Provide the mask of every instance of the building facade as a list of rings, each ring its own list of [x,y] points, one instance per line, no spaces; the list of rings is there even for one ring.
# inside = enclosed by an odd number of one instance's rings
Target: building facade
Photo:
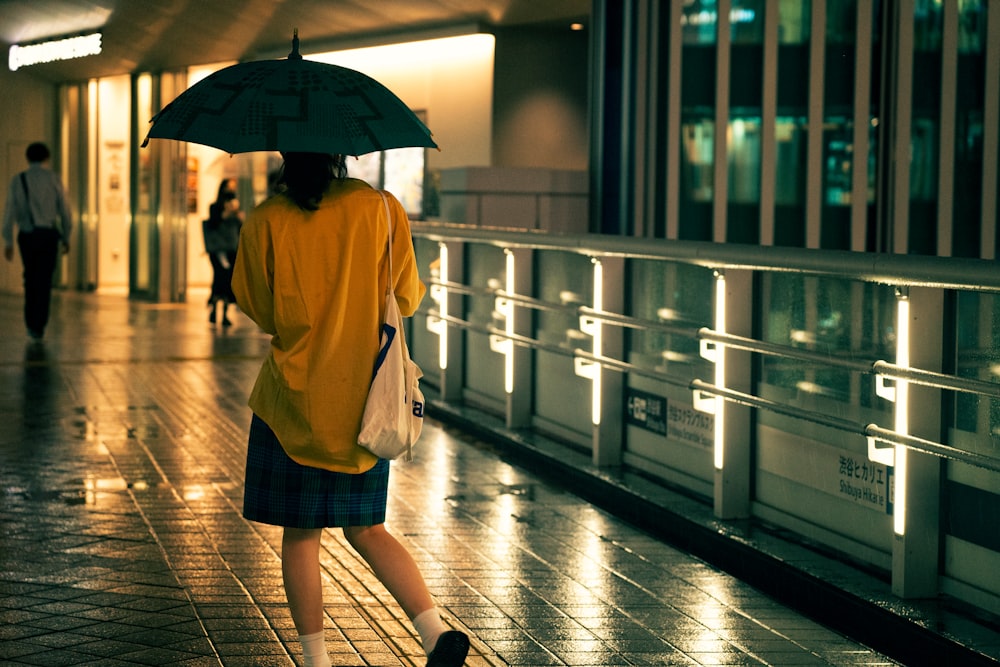
[[[603,25],[596,118],[593,211],[600,231],[658,238],[993,259],[997,254],[998,106],[1000,71],[1000,8],[987,0],[689,0],[617,2],[596,2],[594,26]]]

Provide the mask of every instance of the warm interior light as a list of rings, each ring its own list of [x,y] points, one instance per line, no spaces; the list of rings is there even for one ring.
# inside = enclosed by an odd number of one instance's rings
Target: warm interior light
[[[397,69],[404,63],[409,67],[429,67],[435,63],[449,63],[474,61],[492,57],[495,44],[495,36],[482,33],[471,34],[410,42],[328,52],[317,54],[307,54],[310,60],[330,63],[360,71],[378,79],[377,73],[386,68]]]
[[[102,33],[92,33],[85,35],[63,38],[25,46],[13,45],[9,48],[8,64],[10,71],[16,71],[21,67],[100,54],[102,50]]]

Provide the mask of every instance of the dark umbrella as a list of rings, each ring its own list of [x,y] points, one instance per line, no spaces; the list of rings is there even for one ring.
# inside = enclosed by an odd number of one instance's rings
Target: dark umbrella
[[[348,68],[303,59],[298,51],[297,30],[288,59],[257,61],[236,64],[213,73],[178,96],[151,119],[151,127],[142,145],[146,146],[150,138],[172,139],[212,146],[230,153],[258,151],[316,152],[357,156],[376,151],[404,147],[437,147],[428,129],[400,99],[382,84],[362,73]]]

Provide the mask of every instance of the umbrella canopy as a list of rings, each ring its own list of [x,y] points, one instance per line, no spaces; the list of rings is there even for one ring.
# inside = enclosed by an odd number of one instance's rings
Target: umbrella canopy
[[[293,48],[287,59],[256,61],[236,64],[213,73],[178,96],[151,119],[151,127],[142,145],[146,146],[150,138],[172,139],[211,146],[230,153],[258,151],[315,152],[356,156],[387,149],[405,147],[437,147],[428,129],[400,99],[382,84],[360,72],[335,65],[306,60],[299,55],[297,34],[293,39]]]

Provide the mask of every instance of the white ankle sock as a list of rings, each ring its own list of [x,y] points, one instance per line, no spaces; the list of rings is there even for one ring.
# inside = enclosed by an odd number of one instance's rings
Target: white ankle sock
[[[414,626],[421,638],[422,645],[426,653],[430,653],[434,648],[440,635],[448,629],[441,619],[437,609],[433,607],[417,615],[412,621]]]
[[[299,637],[303,650],[303,661],[304,667],[331,667],[332,664],[327,652],[325,642],[325,633],[321,631],[307,635],[300,635]]]

